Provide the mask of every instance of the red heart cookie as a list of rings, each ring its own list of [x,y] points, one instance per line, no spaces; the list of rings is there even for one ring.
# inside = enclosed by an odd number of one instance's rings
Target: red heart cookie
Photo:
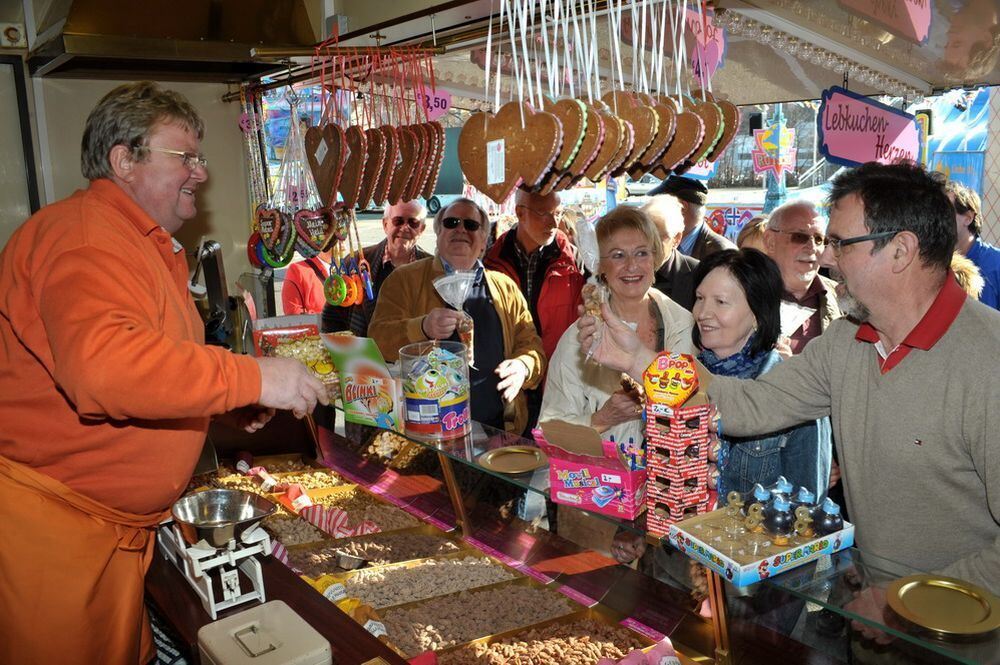
[[[445,152],[445,138],[446,134],[442,125],[436,121],[432,121],[427,123],[436,137],[434,154],[428,172],[428,178],[421,193],[424,199],[428,199],[434,194],[439,176]]]
[[[563,132],[563,141],[553,166],[545,176],[539,188],[539,194],[546,195],[551,193],[554,189],[561,176],[567,172],[579,152],[586,132],[587,124],[586,106],[578,100],[570,98],[565,98],[554,101],[546,97],[544,101],[544,110],[556,116],[560,121]]]
[[[398,143],[398,134],[395,127],[386,125],[377,128],[385,140],[385,156],[382,170],[378,177],[373,194],[373,202],[377,205],[383,205],[386,201],[389,185],[396,168],[399,156]]]
[[[367,152],[367,141],[364,131],[358,126],[354,125],[347,128],[345,133],[348,150],[343,173],[340,182],[339,190],[343,198],[346,210],[354,209],[358,202],[360,192],[361,180],[364,170]]]
[[[643,103],[632,94],[620,90],[607,92],[602,99],[611,108],[612,112],[631,124],[634,134],[632,150],[621,165],[611,171],[611,175],[616,177],[624,174],[648,149],[656,136],[659,119],[654,110]]]
[[[375,129],[367,129],[365,133],[367,144],[366,158],[359,195],[358,204],[361,209],[366,209],[370,205],[376,184],[385,162],[385,139],[382,133]]]
[[[559,120],[551,113],[534,111],[527,103],[509,102],[502,107],[496,115],[484,112],[472,114],[461,131],[458,148],[459,162],[468,181],[495,202],[502,203],[519,184],[529,188],[535,187],[553,164],[562,143],[562,129]],[[488,167],[491,163],[497,172],[490,173]],[[488,155],[488,151],[493,151],[493,156]]]
[[[740,111],[738,107],[731,102],[724,100],[716,100],[715,102],[720,108],[722,112],[724,120],[724,125],[722,135],[717,143],[707,157],[708,162],[713,162],[717,160],[733,140],[738,130],[740,119]]]
[[[408,184],[413,179],[419,152],[416,134],[410,126],[403,126],[396,129],[399,140],[399,156],[394,174],[387,195],[387,203],[392,206],[401,200]]]
[[[284,213],[277,209],[268,207],[264,204],[260,204],[255,211],[255,229],[259,234],[263,245],[272,252],[278,248],[283,247],[290,229],[286,228]]]

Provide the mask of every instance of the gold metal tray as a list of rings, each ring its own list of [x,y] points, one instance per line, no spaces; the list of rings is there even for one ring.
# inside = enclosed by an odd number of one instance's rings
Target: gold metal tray
[[[548,459],[545,453],[537,447],[515,445],[517,446],[508,446],[491,450],[479,457],[478,462],[482,467],[495,472],[507,474],[519,474],[535,470],[548,464]]]
[[[961,638],[985,634],[1000,628],[1000,598],[984,589],[958,579],[922,574],[905,577],[890,583],[887,592],[887,601],[891,609],[902,618],[925,629],[941,638]]]

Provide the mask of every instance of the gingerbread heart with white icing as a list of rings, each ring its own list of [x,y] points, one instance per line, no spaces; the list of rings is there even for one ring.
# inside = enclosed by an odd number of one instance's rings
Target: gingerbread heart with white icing
[[[385,205],[389,186],[396,169],[399,156],[397,128],[387,125],[377,128],[385,140],[385,156],[382,170],[378,177],[373,194],[373,202],[377,205]]]
[[[529,188],[536,187],[555,161],[562,144],[562,130],[560,120],[550,113],[534,110],[526,103],[508,102],[495,115],[485,112],[472,114],[462,129],[459,139],[458,151],[459,161],[467,181],[499,205],[520,185]],[[492,163],[498,173],[490,173],[487,166]],[[487,153],[491,150],[495,153],[491,158]]]
[[[332,228],[333,220],[328,208],[322,208],[317,210],[303,209],[295,213],[293,221],[299,241],[299,251],[305,256],[314,255],[323,250],[328,241]],[[311,251],[303,251],[303,244],[306,249]]]
[[[376,184],[385,162],[385,138],[377,129],[367,129],[365,133],[367,145],[366,157],[358,200],[358,205],[361,209],[365,209],[370,205]]]
[[[311,127],[307,129],[304,138],[307,160],[323,206],[329,206],[336,202],[336,194],[344,167],[346,146],[344,130],[336,124],[331,123],[321,127]]]
[[[630,123],[634,132],[632,149],[621,165],[610,172],[615,177],[625,174],[628,168],[632,167],[646,152],[652,143],[657,133],[659,119],[654,110],[630,93],[620,90],[607,92],[602,99],[621,119]]]
[[[364,131],[358,126],[354,125],[347,128],[345,135],[348,151],[342,176],[340,182],[339,190],[344,202],[344,207],[348,210],[354,209],[357,205],[360,192],[361,180],[364,170],[367,152],[367,141]]]
[[[288,224],[287,215],[278,209],[268,207],[264,204],[260,204],[255,211],[255,229],[259,234],[263,245],[272,253],[285,247],[292,230]]]

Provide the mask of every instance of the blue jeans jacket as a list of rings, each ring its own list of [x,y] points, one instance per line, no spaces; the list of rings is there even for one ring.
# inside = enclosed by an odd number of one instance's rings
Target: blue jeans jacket
[[[813,492],[819,502],[825,498],[830,474],[832,457],[832,431],[829,418],[824,418],[760,437],[726,437],[723,418],[723,435],[720,439],[719,494],[721,504],[728,492],[735,490],[746,496],[757,482],[765,486],[775,483],[779,475],[785,477],[796,489],[802,485]],[[773,350],[758,375],[766,373],[782,359]]]

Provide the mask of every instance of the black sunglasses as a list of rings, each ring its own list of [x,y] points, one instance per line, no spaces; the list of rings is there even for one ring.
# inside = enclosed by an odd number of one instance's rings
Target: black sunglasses
[[[393,217],[391,221],[394,227],[400,227],[405,224],[409,226],[411,229],[416,230],[420,228],[423,222],[419,219],[413,218]]]
[[[447,217],[442,220],[441,224],[445,229],[452,230],[456,229],[461,223],[467,232],[477,232],[482,227],[482,223],[480,221],[466,218],[466,219],[455,217]]]

